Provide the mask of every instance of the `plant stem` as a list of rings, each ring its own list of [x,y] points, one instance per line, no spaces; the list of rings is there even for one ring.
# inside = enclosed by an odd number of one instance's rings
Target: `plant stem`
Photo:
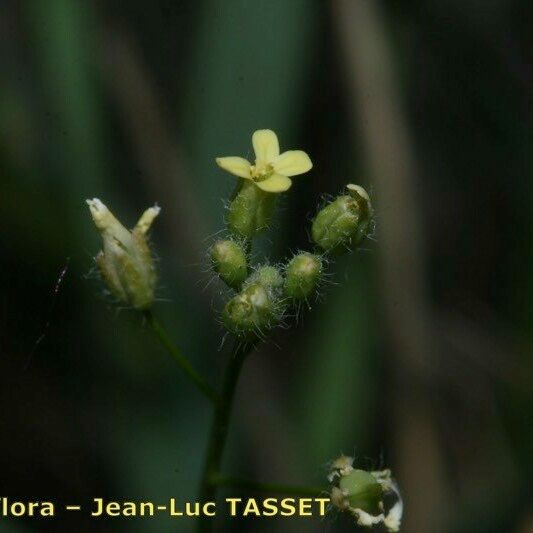
[[[216,406],[208,443],[204,468],[200,487],[199,502],[215,501],[217,486],[216,479],[219,473],[228,431],[235,390],[244,361],[253,348],[255,343],[245,343],[236,339],[231,355],[224,372],[222,389],[219,400]],[[198,520],[198,530],[206,532],[211,531],[213,526],[213,518],[203,517]]]
[[[326,488],[305,486],[297,486],[274,483],[267,483],[257,482],[252,480],[227,476],[218,475],[213,477],[212,481],[214,485],[261,492],[282,494],[289,495],[306,496],[315,497],[328,491]]]
[[[219,401],[219,395],[194,368],[190,362],[173,343],[169,338],[166,332],[150,310],[143,313],[149,325],[156,336],[161,343],[199,390],[210,400],[216,405]]]

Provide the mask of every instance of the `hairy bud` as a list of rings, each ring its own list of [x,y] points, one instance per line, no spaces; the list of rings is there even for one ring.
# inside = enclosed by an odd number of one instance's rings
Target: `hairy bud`
[[[254,283],[258,283],[264,287],[271,295],[278,295],[283,285],[283,277],[276,267],[269,265],[264,265],[257,268],[247,281],[245,285],[249,285]]]
[[[249,284],[237,295],[232,298],[225,306],[222,316],[224,323],[229,330],[238,335],[251,336],[264,330],[269,329],[277,323],[278,317],[275,304],[267,288],[257,282]]]
[[[347,188],[347,193],[338,197],[319,211],[312,224],[312,237],[314,242],[326,252],[339,253],[353,245],[359,245],[368,234],[373,215],[371,203],[366,191],[360,186],[349,184]]]
[[[266,192],[256,186],[253,181],[241,179],[236,193],[230,203],[227,221],[229,230],[236,236],[248,239],[252,239],[269,225],[275,203],[276,195],[272,193]]]
[[[87,201],[94,222],[103,239],[103,250],[99,252],[95,259],[103,280],[112,294],[120,301],[140,310],[148,309],[153,303],[157,277],[153,259],[147,240],[146,235],[154,220],[160,212],[160,208],[156,206],[146,210],[141,217],[132,231],[127,230],[100,200],[95,198]]]
[[[323,271],[322,259],[318,255],[305,252],[296,255],[290,260],[285,269],[285,281],[284,286],[285,294],[289,297],[296,300],[304,300],[312,295],[316,290],[319,281]]]
[[[246,253],[242,245],[235,241],[230,239],[218,240],[212,247],[210,251],[211,262],[215,271],[224,282],[230,287],[234,289],[239,289],[246,278],[248,274],[248,265]]]

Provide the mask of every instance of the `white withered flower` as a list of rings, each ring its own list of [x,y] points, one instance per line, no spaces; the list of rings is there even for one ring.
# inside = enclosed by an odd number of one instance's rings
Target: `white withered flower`
[[[353,469],[353,465],[354,457],[343,455],[334,460],[329,464],[329,468],[328,481],[333,482],[337,478],[349,474]]]
[[[100,200],[95,198],[87,201],[94,222],[103,239],[103,248],[95,258],[98,267],[103,280],[113,295],[120,301],[140,310],[148,309],[153,303],[157,277],[153,259],[147,240],[147,233],[161,209],[157,206],[151,207],[143,213],[133,230],[126,229]]]

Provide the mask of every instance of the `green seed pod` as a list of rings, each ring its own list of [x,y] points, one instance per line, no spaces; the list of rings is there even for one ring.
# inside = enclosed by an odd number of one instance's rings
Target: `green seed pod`
[[[322,259],[318,255],[306,252],[295,255],[286,266],[284,289],[287,296],[296,300],[304,300],[310,296],[315,292],[323,270]]]
[[[229,230],[236,236],[250,239],[254,238],[257,234],[268,227],[272,214],[276,198],[276,194],[266,192],[257,187],[253,181],[241,179],[236,192],[230,203],[227,221]]]
[[[360,509],[369,514],[376,515],[380,513],[381,509],[381,503],[383,499],[383,491],[382,487],[371,473],[363,470],[355,469],[346,475],[341,477],[339,481],[339,489],[345,494],[348,503],[351,508]]]
[[[322,209],[315,218],[312,225],[312,237],[314,242],[326,252],[339,253],[353,245],[359,245],[367,235],[373,215],[372,207],[367,192],[361,187],[350,183],[347,187],[347,193],[338,197]]]
[[[235,289],[239,289],[246,278],[248,273],[248,266],[246,253],[242,245],[233,240],[228,239],[217,241],[212,247],[210,251],[210,255],[213,267],[215,271],[224,282],[230,287]]]
[[[232,298],[225,306],[222,316],[224,322],[227,328],[234,333],[239,335],[248,336],[254,335],[259,331],[269,329],[276,324],[278,315],[275,304],[273,302],[268,290],[259,283],[255,282],[248,285],[237,295]]]
[[[245,284],[247,286],[254,283],[259,283],[272,294],[278,294],[283,284],[283,277],[276,267],[269,265],[265,265],[256,269],[254,273],[248,279]]]
[[[146,210],[141,217],[132,231],[127,230],[100,200],[96,199],[87,200],[93,220],[102,237],[103,243],[103,250],[96,256],[95,260],[100,272],[102,279],[112,294],[120,301],[140,310],[148,309],[153,304],[155,288],[157,280],[156,270],[146,235],[154,220],[160,212],[160,208],[156,206]]]

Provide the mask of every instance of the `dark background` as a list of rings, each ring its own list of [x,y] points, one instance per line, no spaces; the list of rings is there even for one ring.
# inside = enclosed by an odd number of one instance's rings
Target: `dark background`
[[[342,452],[355,455],[359,467],[390,466],[403,489],[406,506],[404,531],[418,533],[533,532],[532,311],[533,221],[531,208],[533,59],[531,2],[516,0],[340,1],[266,0],[145,1],[3,0],[0,13],[0,350],[0,495],[16,499],[40,499],[82,504],[94,497],[161,501],[195,499],[211,409],[151,336],[138,313],[111,306],[94,276],[92,259],[101,244],[83,200],[98,196],[130,227],[144,208],[157,202],[164,208],[152,234],[160,263],[160,299],[155,309],[176,342],[215,384],[228,354],[217,319],[221,289],[206,270],[205,250],[223,223],[223,206],[235,182],[213,164],[215,156],[251,154],[250,134],[257,128],[272,128],[279,134],[282,149],[301,148],[310,154],[315,166],[283,197],[277,221],[261,249],[277,261],[308,244],[307,228],[324,193],[335,194],[349,181],[370,189],[378,220],[375,239],[331,267],[335,282],[295,329],[280,331],[247,362],[238,394],[224,470],[259,480],[318,485],[324,483],[327,462]],[[64,513],[54,521],[0,519],[0,530],[12,533],[40,531],[191,531],[193,522],[162,519],[98,521]],[[334,516],[325,520],[226,522],[220,531],[352,531],[349,520]]]

